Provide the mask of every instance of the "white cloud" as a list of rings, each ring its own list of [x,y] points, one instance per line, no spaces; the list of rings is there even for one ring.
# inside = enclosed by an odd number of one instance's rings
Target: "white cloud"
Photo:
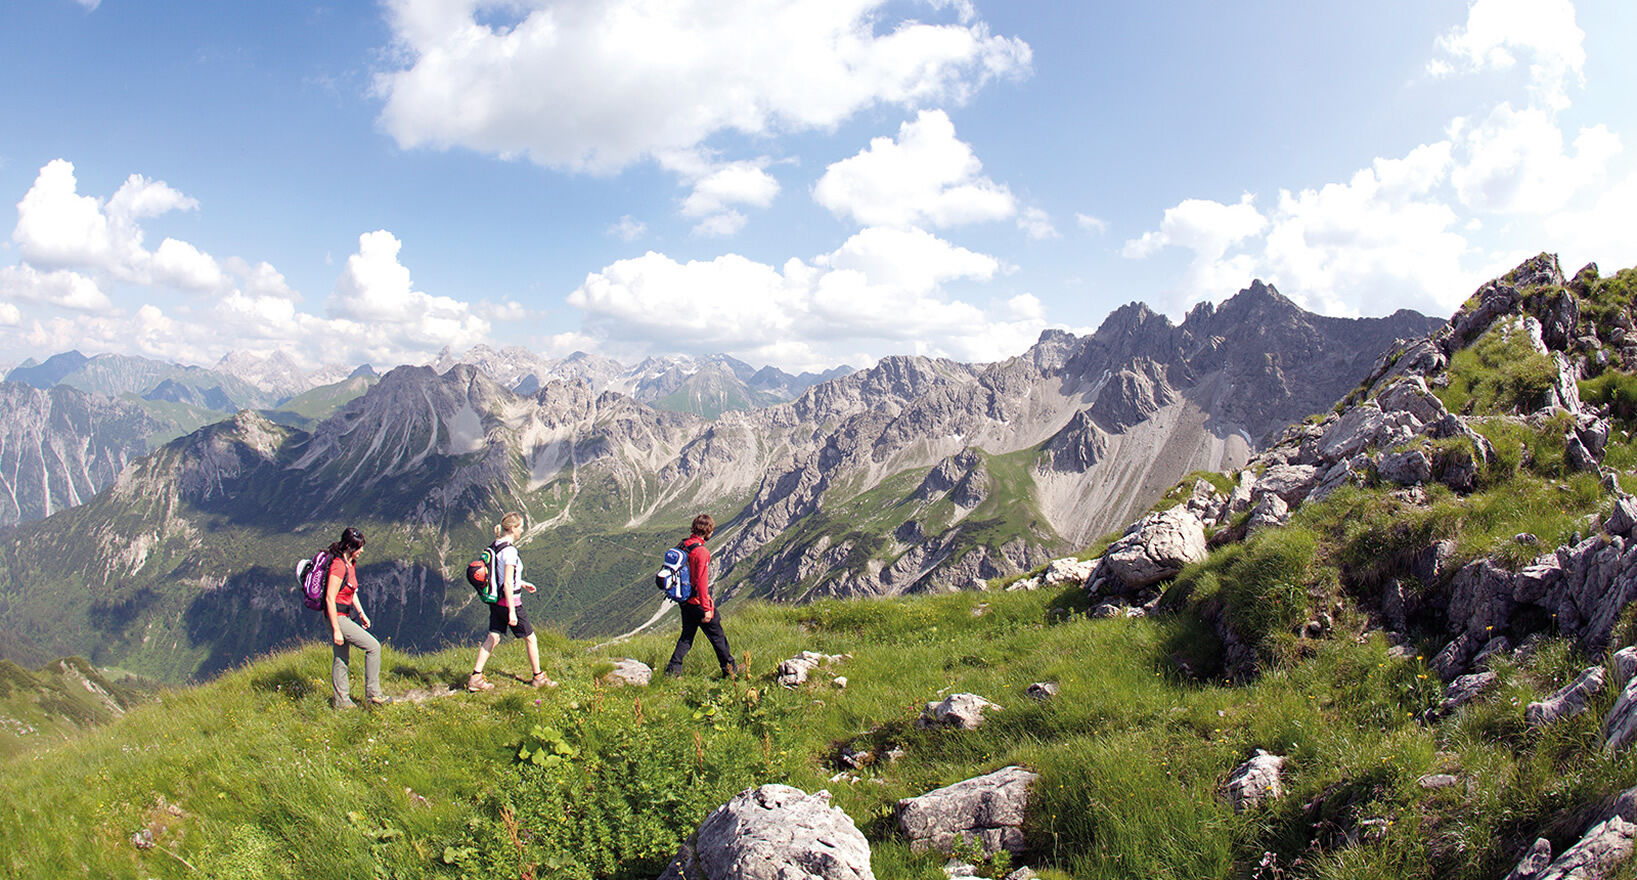
[[[921,111],[915,120],[901,124],[897,139],[877,137],[860,153],[830,165],[813,188],[813,199],[839,217],[850,217],[864,226],[930,226],[935,228],[1010,218],[1018,211],[1012,192],[981,174],[982,166],[969,145],[959,140],[948,116],[942,110]]]
[[[1108,223],[1104,220],[1094,216],[1083,213],[1076,213],[1076,219],[1077,225],[1083,230],[1093,234],[1100,235],[1106,232],[1108,228]]]
[[[18,220],[11,237],[24,261],[47,269],[72,269],[140,285],[158,284],[196,292],[220,290],[227,278],[215,260],[190,244],[168,237],[154,253],[143,248],[144,233],[139,222],[175,211],[197,209],[197,202],[166,184],[133,173],[105,203],[93,197],[78,194],[73,164],[59,158],[42,167],[33,185],[17,205]]]
[[[101,0],[74,0],[76,2],[88,11],[95,11],[100,4]]]
[[[764,208],[771,204],[780,189],[778,182],[754,162],[740,161],[725,164],[714,168],[694,185],[693,191],[683,203],[682,214],[688,217],[705,217],[721,212],[730,205],[741,204]]]
[[[905,350],[972,360],[992,360],[1017,354],[1033,342],[1045,324],[1038,299],[1021,294],[989,311],[947,295],[942,285],[955,280],[987,281],[1001,266],[995,258],[960,248],[919,229],[865,228],[834,251],[805,262],[795,258],[776,268],[731,253],[709,261],[678,262],[654,251],[592,272],[567,301],[583,313],[585,334],[558,346],[596,347],[637,356],[658,351],[727,352],[750,361],[774,363],[791,370],[822,368],[844,361],[856,363]]]
[[[663,151],[693,149],[715,133],[729,131],[758,135],[831,128],[864,108],[881,105],[918,106],[940,101],[961,102],[994,77],[1024,75],[1030,63],[1030,48],[1020,40],[993,35],[965,3],[932,2],[932,9],[953,8],[961,21],[938,24],[889,17],[886,0],[796,0],[779,4],[751,0],[612,0],[600,3],[521,4],[475,0],[389,0],[387,5],[398,65],[376,76],[376,90],[386,101],[378,122],[402,146],[460,147],[560,168],[609,172]],[[479,23],[496,13],[511,17],[507,24]]]
[[[1461,218],[1441,195],[1456,164],[1450,141],[1421,145],[1400,159],[1378,159],[1345,182],[1280,194],[1277,204],[1264,215],[1255,210],[1248,196],[1234,205],[1190,199],[1167,211],[1161,227],[1125,244],[1124,256],[1147,257],[1170,245],[1191,250],[1193,259],[1172,293],[1178,311],[1195,301],[1229,295],[1260,276],[1306,307],[1325,314],[1381,314],[1404,306],[1439,315],[1453,309],[1480,279],[1467,263],[1475,254],[1459,232]]]
[[[1129,258],[1147,258],[1169,245],[1193,250],[1200,258],[1210,261],[1220,259],[1230,246],[1260,233],[1267,226],[1267,220],[1254,206],[1254,197],[1246,192],[1237,204],[1229,205],[1206,199],[1187,199],[1166,210],[1158,230],[1146,232],[1139,238],[1126,241],[1121,254]]]
[[[645,223],[635,220],[629,215],[623,215],[618,222],[610,225],[607,229],[607,233],[628,242],[636,240],[646,234],[647,228]]]
[[[815,263],[835,270],[856,272],[876,286],[885,286],[920,294],[930,292],[946,282],[958,279],[989,280],[1001,267],[995,258],[955,246],[923,230],[871,226],[856,233],[834,252],[816,258]]]
[[[0,326],[14,326],[19,324],[22,319],[21,312],[18,307],[8,302],[0,301]]]
[[[1451,312],[1478,281],[1462,264],[1470,249],[1465,238],[1453,231],[1460,223],[1454,210],[1431,193],[1446,177],[1452,162],[1449,142],[1421,146],[1399,160],[1377,159],[1370,168],[1360,170],[1348,181],[1293,193],[1283,190],[1255,268],[1308,308],[1328,314],[1384,313],[1394,307],[1412,307],[1434,314]]]
[[[749,218],[733,207],[737,205],[765,208],[770,205],[780,190],[780,184],[764,169],[772,161],[767,158],[722,162],[712,153],[700,150],[679,150],[662,153],[658,158],[663,167],[676,173],[694,189],[681,203],[681,215],[699,221],[694,228],[695,234],[720,237],[734,235],[743,228]]]
[[[390,363],[407,362],[415,355],[447,345],[460,350],[487,340],[491,325],[475,314],[469,304],[447,297],[435,296],[413,289],[409,270],[397,260],[402,243],[386,229],[360,235],[358,253],[349,256],[328,302],[329,314],[352,323],[352,344],[372,362]]]
[[[1030,239],[1041,240],[1060,237],[1048,214],[1042,209],[1035,207],[1028,207],[1023,210],[1018,219],[1018,225]]]
[[[748,218],[739,211],[724,211],[706,217],[693,227],[693,234],[709,237],[730,237],[737,234],[748,223]]]
[[[1439,38],[1438,47],[1469,70],[1504,69],[1515,65],[1519,52],[1531,56],[1530,77],[1536,99],[1549,108],[1560,109],[1568,105],[1565,88],[1569,78],[1582,83],[1586,57],[1583,45],[1585,34],[1577,25],[1571,0],[1472,0],[1466,24]],[[1456,67],[1441,57],[1430,62],[1427,69],[1435,76],[1449,75]]]
[[[1607,275],[1618,269],[1637,265],[1637,237],[1631,230],[1637,230],[1637,172],[1632,172],[1616,184],[1603,191],[1589,207],[1560,213],[1546,219],[1544,225],[1550,239],[1557,243],[1568,273],[1586,262],[1597,261]]]
[[[1474,125],[1460,117],[1450,125],[1450,135],[1459,141],[1464,151],[1464,162],[1453,171],[1452,180],[1463,204],[1476,210],[1515,214],[1544,214],[1560,209],[1577,191],[1602,180],[1609,162],[1622,148],[1619,137],[1601,125],[1581,129],[1574,142],[1573,156],[1565,148],[1564,137],[1551,113],[1538,108],[1515,109],[1503,102],[1481,123]]]
[[[21,264],[0,268],[0,298],[10,301],[23,301],[48,304],[76,311],[93,311],[111,307],[110,301],[93,279],[70,270],[57,270],[42,272],[27,264]]]

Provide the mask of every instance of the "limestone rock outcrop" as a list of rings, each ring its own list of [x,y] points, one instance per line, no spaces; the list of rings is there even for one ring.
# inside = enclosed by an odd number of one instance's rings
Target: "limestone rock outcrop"
[[[897,820],[899,829],[915,850],[932,849],[947,853],[951,851],[957,838],[964,836],[981,843],[987,853],[1005,850],[1015,853],[1023,851],[1025,840],[1022,828],[1030,801],[1030,787],[1039,776],[1019,766],[1008,766],[989,774],[953,784],[916,797],[898,801]]]
[[[708,816],[686,842],[658,880],[873,880],[868,842],[852,820],[839,809],[830,805],[828,791],[809,794],[789,785],[770,784],[741,792]]]

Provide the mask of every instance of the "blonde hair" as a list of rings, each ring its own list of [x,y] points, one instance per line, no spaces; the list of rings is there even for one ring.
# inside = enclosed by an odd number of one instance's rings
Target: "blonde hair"
[[[524,521],[522,516],[515,512],[508,512],[501,519],[500,523],[494,526],[494,535],[497,540],[507,534],[514,534],[521,536]]]

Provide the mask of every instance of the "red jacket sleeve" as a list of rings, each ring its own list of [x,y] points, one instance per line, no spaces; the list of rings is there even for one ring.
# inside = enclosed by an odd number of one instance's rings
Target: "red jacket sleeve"
[[[708,548],[701,542],[694,545],[688,554],[688,561],[690,578],[694,591],[694,599],[704,612],[710,612],[715,606],[709,592],[708,575],[710,556]]]

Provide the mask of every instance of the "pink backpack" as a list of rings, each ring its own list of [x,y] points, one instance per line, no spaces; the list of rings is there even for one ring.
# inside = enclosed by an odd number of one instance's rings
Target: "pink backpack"
[[[296,577],[302,586],[303,594],[303,603],[309,610],[324,611],[328,574],[332,557],[327,549],[319,551],[312,559],[300,559],[296,565]]]

